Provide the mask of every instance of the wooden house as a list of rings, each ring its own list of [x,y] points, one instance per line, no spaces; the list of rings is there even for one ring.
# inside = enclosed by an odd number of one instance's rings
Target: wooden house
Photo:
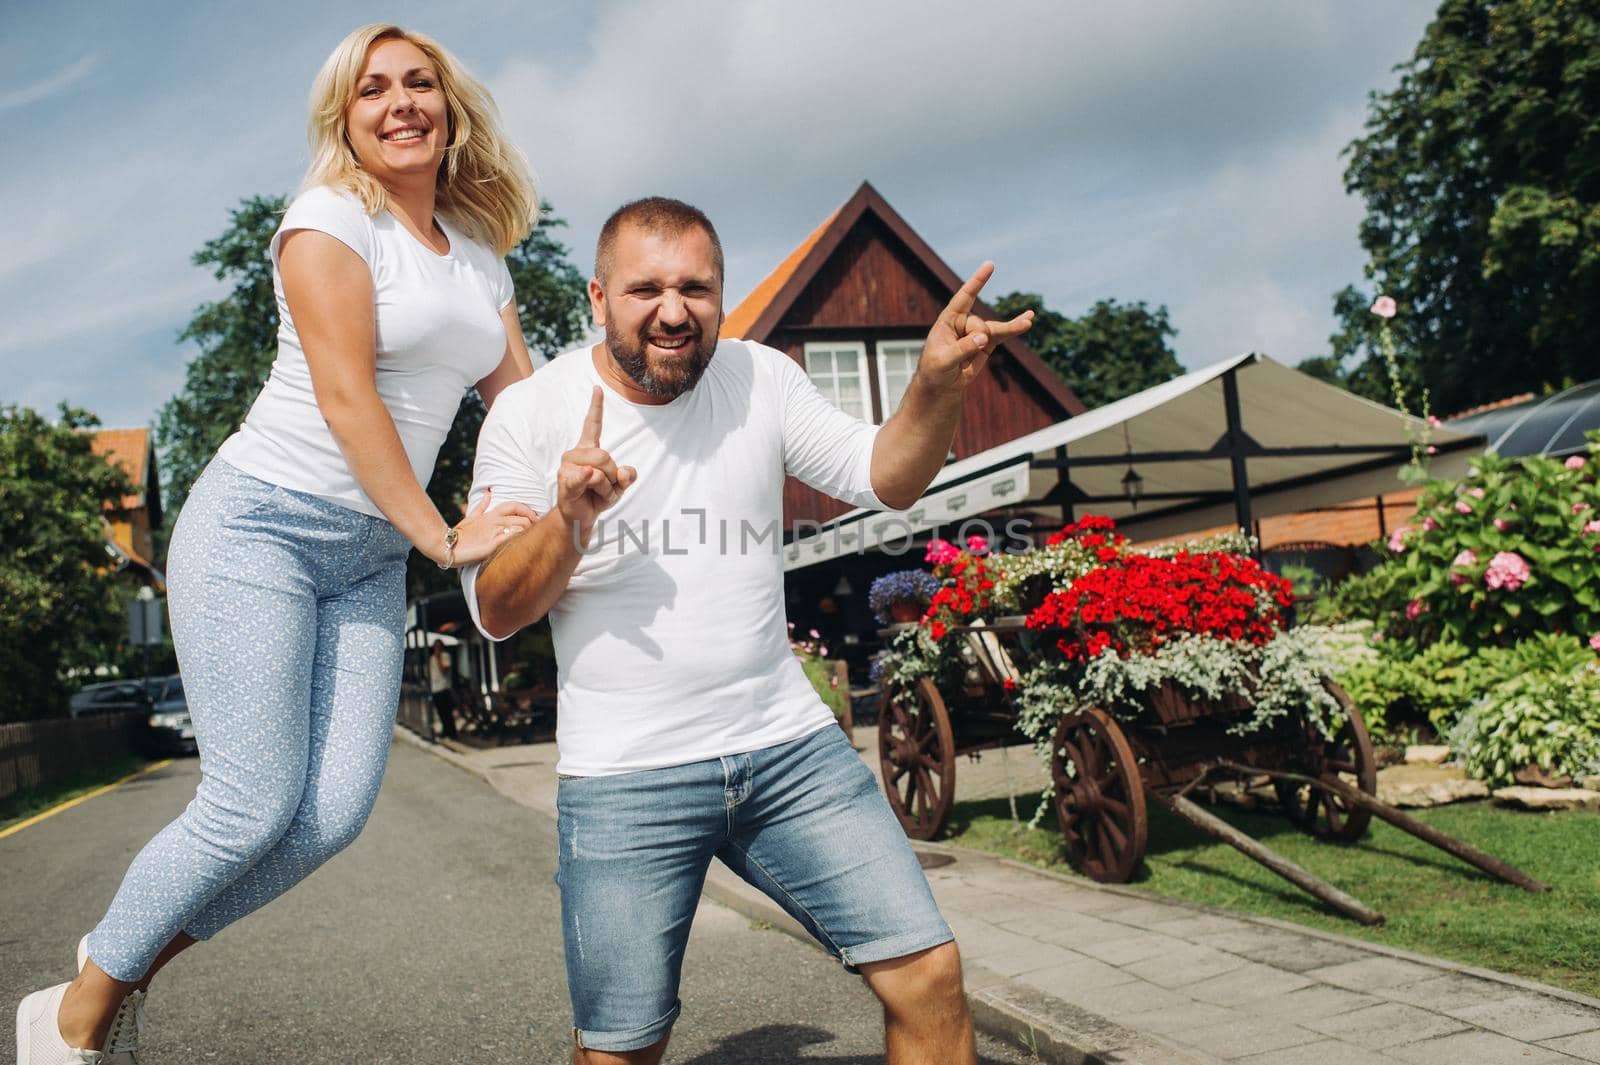
[[[878,424],[892,415],[913,375],[926,333],[966,277],[948,267],[871,185],[864,182],[850,199],[824,221],[726,317],[721,336],[753,340],[784,351],[807,371],[813,383],[842,409]],[[951,459],[963,458],[1085,411],[1083,404],[1022,340],[1006,341],[990,359],[987,372],[968,389]],[[849,508],[790,479],[784,491],[784,527],[792,529],[797,521],[826,521]]]
[[[160,527],[162,520],[159,479],[154,448],[147,428],[91,430],[91,444],[94,451],[123,470],[133,489],[120,500],[108,504],[105,510],[108,544],[124,565],[137,571],[143,581],[158,590],[164,589],[164,577],[155,562],[154,530]]]

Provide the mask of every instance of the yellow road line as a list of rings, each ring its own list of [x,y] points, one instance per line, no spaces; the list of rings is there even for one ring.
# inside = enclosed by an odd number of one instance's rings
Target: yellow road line
[[[149,765],[114,782],[62,803],[10,826],[0,831],[0,840],[36,823],[114,789],[136,778],[172,764],[174,760],[169,757]]]

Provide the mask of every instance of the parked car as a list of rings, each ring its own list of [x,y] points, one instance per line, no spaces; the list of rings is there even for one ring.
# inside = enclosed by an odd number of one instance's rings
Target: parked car
[[[70,697],[69,712],[71,717],[129,712],[148,713],[154,703],[143,681],[133,680],[120,680],[87,685]]]
[[[162,752],[197,753],[197,743],[180,675],[173,675],[165,678],[153,678],[150,682],[149,696],[151,700],[148,722],[152,749]]]

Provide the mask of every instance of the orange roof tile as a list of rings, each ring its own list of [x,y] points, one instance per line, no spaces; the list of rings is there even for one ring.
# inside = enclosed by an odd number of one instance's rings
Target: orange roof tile
[[[1450,421],[1499,409],[1519,404],[1535,398],[1535,393],[1527,392],[1476,406],[1449,416],[1443,420]]]
[[[755,323],[784,285],[795,273],[810,251],[839,216],[842,207],[837,209],[761,282],[751,292],[737,307],[726,315],[720,334],[725,339],[744,339],[746,333]]]
[[[118,466],[127,474],[134,490],[122,500],[123,509],[134,509],[144,504],[143,494],[149,444],[149,430],[145,428],[105,429],[91,430],[91,447],[95,453],[104,457]]]

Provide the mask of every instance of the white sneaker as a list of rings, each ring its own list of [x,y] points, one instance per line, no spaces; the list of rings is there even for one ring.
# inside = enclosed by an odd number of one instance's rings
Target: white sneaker
[[[105,1065],[137,1065],[136,1053],[146,1028],[144,1001],[147,994],[143,991],[135,990],[127,995],[119,1006],[103,1050]],[[79,943],[77,950],[77,969],[81,972],[88,959],[87,946],[88,935],[84,935]]]
[[[60,1034],[58,1017],[61,1000],[69,984],[65,983],[27,995],[19,1004],[16,1021],[17,1065],[94,1065],[105,1062],[104,1055],[100,1052],[69,1047]]]

